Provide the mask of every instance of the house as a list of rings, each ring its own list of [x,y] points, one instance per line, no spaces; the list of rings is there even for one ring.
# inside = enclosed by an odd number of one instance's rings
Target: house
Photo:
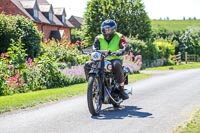
[[[75,16],[72,15],[69,19],[69,21],[75,28],[80,29],[82,25],[83,21],[83,18]]]
[[[16,15],[22,15],[30,19],[37,25],[38,29],[44,33],[44,38],[42,39],[46,40],[53,37],[54,38],[60,40],[63,35],[65,34],[70,41],[70,36],[71,28],[75,27],[67,20],[66,19],[66,13],[64,8],[54,8],[52,4],[48,3],[47,0],[0,0],[0,13],[4,12],[5,14]]]

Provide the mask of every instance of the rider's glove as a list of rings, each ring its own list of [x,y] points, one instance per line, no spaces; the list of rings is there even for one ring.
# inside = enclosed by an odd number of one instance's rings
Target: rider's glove
[[[119,50],[116,52],[116,56],[120,56],[123,55],[123,50]]]

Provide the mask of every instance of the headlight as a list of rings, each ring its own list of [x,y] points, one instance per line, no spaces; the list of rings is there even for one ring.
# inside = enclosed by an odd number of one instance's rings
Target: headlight
[[[101,53],[97,52],[93,52],[91,55],[91,59],[94,61],[100,61],[101,59]]]
[[[107,61],[104,61],[104,68],[106,71],[107,72],[112,72],[112,66],[111,62]]]

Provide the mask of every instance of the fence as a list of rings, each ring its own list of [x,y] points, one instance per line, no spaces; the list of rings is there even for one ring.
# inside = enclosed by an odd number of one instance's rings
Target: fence
[[[176,64],[177,65],[181,64],[181,53],[180,51],[177,55],[171,56],[171,58]]]
[[[186,51],[185,53],[185,60],[186,64],[189,62],[200,62],[200,56],[198,55],[192,54],[188,54]]]

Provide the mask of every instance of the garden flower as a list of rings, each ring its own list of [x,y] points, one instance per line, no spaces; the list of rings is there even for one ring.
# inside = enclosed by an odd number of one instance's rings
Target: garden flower
[[[76,44],[80,44],[82,43],[78,40],[77,39]]]

